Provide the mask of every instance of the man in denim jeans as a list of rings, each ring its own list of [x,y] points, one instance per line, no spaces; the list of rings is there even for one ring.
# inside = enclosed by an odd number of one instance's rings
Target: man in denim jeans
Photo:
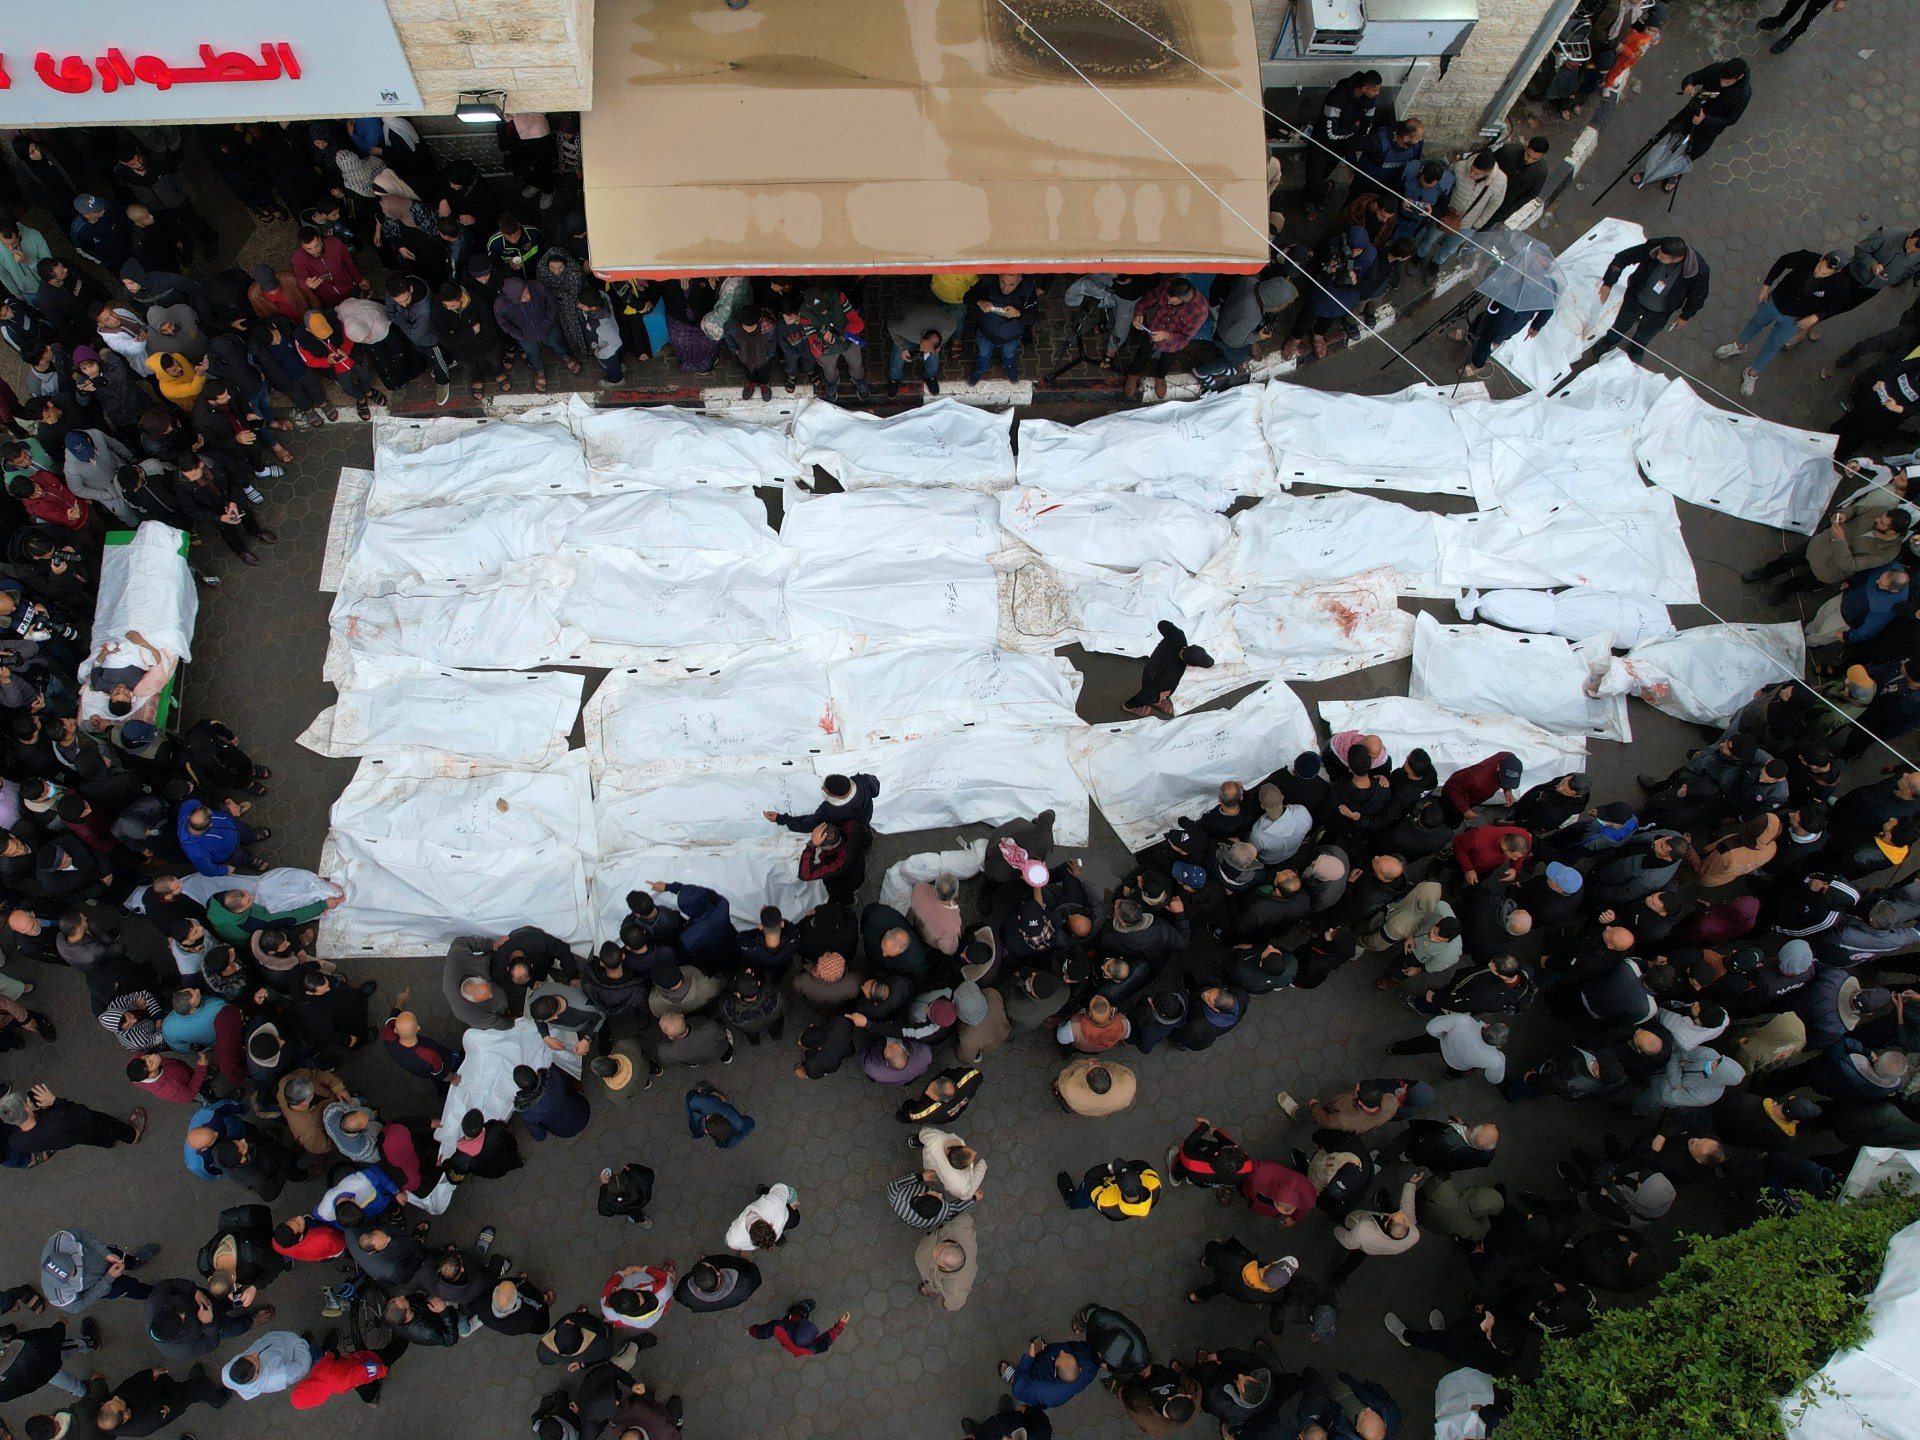
[[[979,384],[997,355],[1008,381],[1018,380],[1017,362],[1020,345],[1028,327],[1028,317],[1038,305],[1038,291],[1033,281],[1015,272],[982,279],[968,292],[967,303],[976,313],[976,357],[967,383]]]
[[[940,394],[939,377],[943,345],[957,332],[960,322],[943,304],[923,304],[910,307],[889,323],[888,379],[887,392],[889,397],[897,395],[909,364],[917,368],[929,394]]]
[[[1831,318],[1849,309],[1855,289],[1846,271],[1849,256],[1838,250],[1823,254],[1804,250],[1787,253],[1778,258],[1759,288],[1757,306],[1736,340],[1716,348],[1714,357],[1724,360],[1745,354],[1755,338],[1761,339],[1760,348],[1742,374],[1740,395],[1753,395],[1761,372],[1780,351],[1809,333],[1824,318]]]
[[[1447,208],[1456,219],[1451,230],[1435,221],[1429,223],[1416,248],[1416,255],[1425,263],[1427,279],[1432,279],[1474,234],[1492,224],[1492,218],[1503,206],[1507,192],[1507,176],[1490,150],[1457,160],[1452,168],[1455,180]]]

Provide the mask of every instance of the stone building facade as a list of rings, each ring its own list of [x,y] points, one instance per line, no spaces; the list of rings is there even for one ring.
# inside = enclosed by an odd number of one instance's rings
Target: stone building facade
[[[1463,52],[1454,59],[1444,75],[1432,76],[1412,108],[1427,125],[1430,141],[1451,149],[1474,144],[1487,105],[1495,98],[1551,7],[1552,0],[1479,0],[1477,25]],[[1271,54],[1292,0],[1251,0],[1262,59]]]
[[[505,89],[515,110],[586,110],[592,105],[593,0],[387,0],[428,113],[450,113],[460,90]]]

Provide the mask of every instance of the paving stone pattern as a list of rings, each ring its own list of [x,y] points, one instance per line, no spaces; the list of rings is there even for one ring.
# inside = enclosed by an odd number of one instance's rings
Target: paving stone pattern
[[[912,1233],[890,1216],[881,1190],[912,1167],[892,1095],[846,1073],[809,1086],[792,1078],[792,1030],[713,1076],[760,1124],[750,1141],[724,1154],[686,1138],[678,1084],[662,1084],[627,1109],[601,1108],[583,1137],[531,1146],[526,1170],[461,1194],[435,1236],[466,1241],[485,1222],[499,1226],[499,1248],[572,1305],[590,1301],[618,1265],[698,1258],[762,1182],[797,1184],[806,1218],[791,1243],[762,1262],[767,1284],[741,1312],[668,1315],[637,1373],[685,1399],[689,1437],[934,1437],[958,1435],[957,1416],[989,1412],[1002,1389],[993,1368],[1033,1335],[1064,1336],[1073,1310],[1092,1299],[1125,1309],[1145,1326],[1158,1357],[1254,1336],[1255,1313],[1220,1300],[1198,1311],[1184,1303],[1206,1239],[1235,1232],[1263,1254],[1297,1253],[1308,1275],[1323,1276],[1339,1256],[1321,1220],[1290,1231],[1187,1190],[1171,1192],[1148,1222],[1123,1226],[1061,1208],[1051,1177],[1117,1156],[1160,1157],[1199,1112],[1234,1131],[1255,1154],[1282,1156],[1307,1133],[1275,1111],[1274,1090],[1327,1091],[1372,1074],[1438,1075],[1434,1060],[1388,1061],[1383,1048],[1417,1025],[1371,989],[1372,967],[1360,962],[1320,989],[1261,999],[1237,1034],[1207,1054],[1136,1057],[1142,1097],[1126,1114],[1098,1123],[1060,1114],[1047,1090],[1060,1061],[1049,1042],[1027,1036],[987,1060],[983,1096],[959,1126],[992,1166],[980,1206],[983,1276],[965,1310],[949,1316],[916,1293]],[[1739,327],[1763,269],[1783,249],[1845,243],[1879,223],[1910,224],[1915,212],[1908,86],[1919,43],[1899,0],[1858,0],[1779,59],[1754,41],[1755,4],[1698,0],[1685,6],[1604,138],[1581,193],[1562,196],[1542,234],[1561,245],[1592,222],[1585,202],[1668,113],[1676,76],[1730,49],[1756,60],[1756,102],[1665,218],[1665,197],[1616,190],[1608,209],[1694,238],[1715,265],[1716,293],[1698,324],[1660,346],[1689,370],[1732,388],[1707,352]],[[186,691],[189,714],[222,716],[277,773],[259,817],[275,826],[274,859],[316,864],[329,806],[352,769],[295,747],[292,739],[333,695],[320,679],[329,598],[315,589],[336,470],[369,462],[368,427],[344,424],[291,437],[299,461],[268,488],[267,520],[282,536],[256,571],[202,546],[196,561],[224,583],[206,591]],[[192,1180],[178,1162],[185,1110],[161,1106],[138,1153],[80,1150],[9,1178],[11,1222],[0,1240],[0,1283],[28,1281],[51,1228],[81,1224],[115,1242],[165,1245],[149,1276],[186,1275],[220,1208],[248,1198],[236,1188]],[[183,1426],[204,1439],[407,1434],[417,1440],[502,1440],[523,1435],[533,1403],[558,1377],[535,1364],[531,1345],[482,1331],[452,1351],[413,1351],[397,1367],[378,1410],[341,1398],[317,1414],[292,1414],[280,1398],[192,1413]],[[1425,1433],[1438,1359],[1393,1345],[1378,1320],[1391,1305],[1412,1319],[1436,1304],[1458,1314],[1468,1276],[1447,1240],[1432,1237],[1406,1257],[1372,1261],[1346,1289],[1338,1341],[1326,1350],[1293,1331],[1278,1342],[1283,1360],[1385,1379],[1406,1408],[1408,1436]],[[2,1074],[118,1112],[131,1102],[117,1050],[91,1023],[71,977],[27,966],[64,1033],[57,1047],[14,1052]],[[1544,1182],[1562,1147],[1618,1120],[1546,1101],[1510,1108],[1478,1081],[1440,1082],[1443,1107],[1506,1127],[1495,1175],[1517,1190]],[[1681,505],[1707,604],[1730,619],[1780,619],[1735,577],[1780,544],[1771,531]],[[1753,404],[1764,413],[1802,422],[1828,419],[1834,390],[1813,376],[1822,355],[1887,322],[1906,297],[1884,297],[1837,325],[1828,341],[1779,360]],[[1633,770],[1665,770],[1700,733],[1636,705],[1634,747],[1594,746],[1597,794],[1631,794]],[[798,1360],[741,1332],[803,1294],[854,1321],[830,1357]],[[597,1170],[636,1158],[659,1171],[657,1225],[649,1232],[598,1218],[593,1208]],[[1417,379],[1375,341],[1302,373],[1304,383],[1378,393]],[[115,1380],[155,1361],[134,1304],[106,1301],[94,1309],[107,1337],[96,1366]],[[348,1063],[347,1076],[390,1116],[428,1112],[431,1093],[373,1053]],[[448,1035],[434,960],[387,960],[362,967],[389,995],[408,985],[430,1032]],[[1132,663],[1068,652],[1087,678],[1082,715],[1113,720],[1137,673]],[[317,1292],[332,1270],[307,1265],[272,1285],[279,1324],[321,1332]],[[1110,1397],[1095,1389],[1055,1415],[1063,1440],[1135,1434]],[[1405,693],[1405,664],[1299,688],[1307,699]],[[1041,396],[1048,414],[1075,419],[1105,407],[1104,396],[1080,387]],[[1109,883],[1125,856],[1096,815],[1089,873]],[[632,369],[628,388],[660,399],[685,382],[666,363]],[[1720,1197],[1690,1195],[1673,1220],[1708,1229],[1730,1219]],[[1027,358],[1050,366],[1071,350],[1056,307]],[[1512,1048],[1523,1063],[1547,1048],[1548,1021],[1523,1020]],[[874,866],[946,842],[948,835],[888,837]],[[1434,376],[1450,374],[1460,348],[1435,338],[1414,356]],[[868,287],[882,317],[915,287],[889,280]],[[257,234],[241,248],[243,262],[284,249],[285,237]],[[157,958],[158,940],[136,921],[129,942]],[[13,1424],[55,1396],[7,1406]],[[283,1215],[312,1192],[297,1189],[275,1207]],[[1711,618],[1692,607],[1676,615],[1684,626]]]

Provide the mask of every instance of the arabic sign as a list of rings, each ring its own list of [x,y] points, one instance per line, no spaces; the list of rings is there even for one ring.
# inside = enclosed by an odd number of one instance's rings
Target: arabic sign
[[[61,3],[5,6],[0,19],[0,126],[186,122],[325,115],[370,115],[418,112],[422,102],[384,0],[327,0],[322,4],[269,0],[199,0],[169,8],[144,0],[65,0]]]

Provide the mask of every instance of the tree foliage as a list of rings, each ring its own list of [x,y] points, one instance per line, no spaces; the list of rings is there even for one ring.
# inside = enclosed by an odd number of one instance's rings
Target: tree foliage
[[[1591,1332],[1574,1339],[1546,1342],[1539,1378],[1516,1388],[1514,1410],[1498,1427],[1498,1440],[1773,1440],[1783,1433],[1776,1404],[1864,1332],[1865,1301],[1879,1279],[1889,1239],[1920,1217],[1920,1196],[1885,1194],[1852,1202],[1806,1202],[1795,1215],[1768,1218],[1727,1236],[1685,1238],[1689,1251],[1647,1302],[1607,1312]]]

